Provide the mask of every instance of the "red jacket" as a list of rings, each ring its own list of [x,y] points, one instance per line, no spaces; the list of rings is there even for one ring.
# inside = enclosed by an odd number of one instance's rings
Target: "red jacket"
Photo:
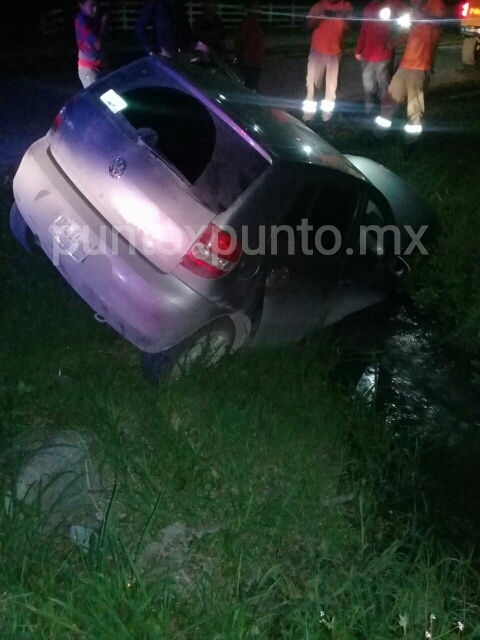
[[[393,53],[393,49],[388,47],[387,43],[391,35],[393,22],[381,20],[379,14],[382,8],[388,7],[392,10],[391,19],[393,20],[399,12],[402,5],[396,0],[387,1],[383,0],[372,0],[364,10],[362,18],[362,24],[356,50],[356,54],[362,56],[367,62],[378,62],[392,59]]]

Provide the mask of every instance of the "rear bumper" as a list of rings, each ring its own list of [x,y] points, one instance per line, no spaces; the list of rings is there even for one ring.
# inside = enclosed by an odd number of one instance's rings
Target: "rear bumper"
[[[112,234],[112,229],[80,194],[64,175],[49,154],[47,138],[42,138],[30,147],[23,159],[14,180],[13,188],[17,206],[48,257],[83,300],[113,328],[134,345],[146,352],[158,352],[170,348],[213,320],[225,315],[225,311],[190,288],[173,275],[162,273],[129,245],[123,237]],[[97,248],[80,262],[76,261],[62,249],[54,237],[51,227],[60,216],[73,221],[88,232],[89,244]]]

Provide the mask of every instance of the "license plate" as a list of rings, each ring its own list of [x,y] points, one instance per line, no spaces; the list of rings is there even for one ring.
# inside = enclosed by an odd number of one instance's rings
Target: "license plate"
[[[90,243],[88,228],[83,228],[72,219],[66,216],[59,216],[50,227],[49,230],[64,252],[71,256],[74,261],[81,262],[97,247]]]

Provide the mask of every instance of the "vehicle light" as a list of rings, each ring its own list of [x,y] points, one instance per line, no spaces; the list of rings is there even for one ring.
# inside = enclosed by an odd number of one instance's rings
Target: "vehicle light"
[[[469,2],[466,2],[461,5],[461,17],[467,17],[469,12],[470,4]]]
[[[114,114],[124,109],[128,106],[124,99],[120,96],[113,90],[109,90],[100,97],[100,100],[105,103],[108,107]]]
[[[385,7],[380,10],[379,15],[380,19],[386,21],[390,20],[391,16],[391,10],[389,7]]]
[[[51,133],[55,134],[62,123],[63,121],[66,110],[66,106],[64,106],[58,113],[55,118],[52,124],[51,129]]]
[[[207,228],[200,238],[196,240],[188,253],[182,259],[181,264],[190,271],[202,277],[211,279],[218,278],[230,272],[239,261],[242,251],[241,243],[229,233],[212,223]]]
[[[401,16],[397,19],[397,23],[400,27],[405,28],[409,28],[411,25],[411,18],[410,14],[406,13]]]
[[[55,134],[63,122],[68,108],[74,104],[77,100],[77,96],[67,101],[65,105],[61,109],[56,116],[53,122],[49,134]]]

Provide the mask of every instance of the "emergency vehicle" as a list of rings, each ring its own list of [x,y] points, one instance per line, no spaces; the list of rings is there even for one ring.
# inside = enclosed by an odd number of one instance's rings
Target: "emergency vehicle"
[[[464,64],[470,65],[474,65],[478,62],[480,46],[480,0],[468,0],[460,5],[461,31],[464,38],[462,53],[462,60]]]

